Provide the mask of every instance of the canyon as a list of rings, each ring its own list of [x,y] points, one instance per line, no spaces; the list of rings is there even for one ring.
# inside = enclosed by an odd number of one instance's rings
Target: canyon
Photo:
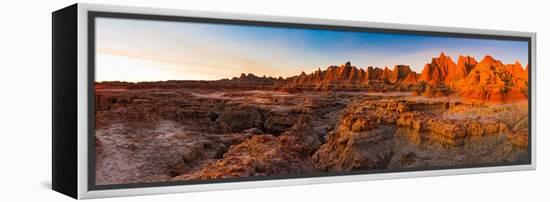
[[[177,181],[186,181],[273,176],[296,176],[308,174],[332,174],[351,171],[369,171],[414,168],[420,169],[443,168],[450,166],[474,166],[527,163],[530,159],[529,146],[528,80],[529,76],[528,67],[519,63],[505,64],[487,55],[479,61],[469,56],[459,56],[456,63],[448,56],[442,53],[426,64],[421,72],[414,72],[408,65],[396,65],[392,69],[375,67],[357,68],[349,62],[286,78],[261,77],[244,73],[237,77],[212,81],[188,81],[182,80],[134,83],[114,81],[95,83],[95,183],[99,185]]]

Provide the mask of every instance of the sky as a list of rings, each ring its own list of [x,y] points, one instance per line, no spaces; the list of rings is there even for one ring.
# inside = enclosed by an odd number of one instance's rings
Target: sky
[[[528,43],[524,41],[517,41],[467,38],[387,33],[342,31],[330,30],[219,24],[129,19],[98,17],[96,21],[96,81],[127,81],[131,82],[146,81],[181,80],[216,80],[238,76],[242,73],[252,73],[259,76],[287,77],[299,74],[303,71],[309,73],[319,69],[325,69],[331,65],[339,65],[349,61],[355,66],[365,69],[369,66],[380,67],[392,67],[399,64],[409,65],[415,71],[420,73],[424,65],[443,52],[456,62],[459,55],[470,55],[480,60],[486,55],[490,55],[504,63],[512,63],[519,61],[524,67],[528,60]]]

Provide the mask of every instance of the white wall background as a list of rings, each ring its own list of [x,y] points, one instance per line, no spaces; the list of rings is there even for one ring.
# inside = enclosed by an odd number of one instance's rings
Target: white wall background
[[[550,86],[549,56],[550,52],[549,5],[543,0],[497,1],[463,0],[459,1],[425,0],[403,0],[399,1],[385,0],[368,2],[364,0],[309,1],[287,0],[234,0],[230,1],[198,0],[191,1],[177,0],[96,0],[84,2],[172,8],[322,18],[464,27],[538,32],[537,54],[538,72],[537,79],[538,93],[537,100],[538,138],[537,150],[538,169],[534,171],[422,178],[267,188],[120,198],[100,200],[109,201],[276,201],[343,201],[347,200],[392,201],[528,201],[550,199],[550,167],[548,160],[550,153],[548,133],[550,129],[549,113],[550,92],[545,89]],[[69,201],[69,198],[50,190],[51,156],[51,12],[76,2],[63,0],[47,1],[2,1],[0,17],[0,155],[0,201]]]

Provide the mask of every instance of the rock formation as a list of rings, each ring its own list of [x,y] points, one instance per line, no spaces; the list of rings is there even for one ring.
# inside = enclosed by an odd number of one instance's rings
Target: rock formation
[[[413,85],[417,83],[417,76],[415,72],[411,70],[409,66],[407,65],[397,65],[392,69],[394,70],[388,70],[388,75],[386,75],[386,78],[388,82],[392,84],[396,84]]]
[[[423,69],[419,79],[420,81],[424,81],[431,85],[434,85],[444,83],[448,80],[453,80],[456,76],[460,74],[456,69],[456,65],[449,56],[447,56],[442,52],[439,57],[432,59],[431,63],[426,64]],[[452,78],[447,79],[450,73]]]
[[[311,73],[302,72],[298,75],[286,78],[260,77],[253,74],[242,74],[238,77],[213,81],[175,81],[131,83],[125,82],[106,82],[97,84],[96,88],[101,89],[104,85],[136,89],[145,89],[160,86],[173,89],[184,88],[207,89],[212,88],[238,90],[273,90],[291,92],[314,91],[359,91],[376,92],[399,91],[414,91],[414,95],[422,95],[428,97],[436,97],[447,96],[456,94],[468,101],[487,103],[510,103],[525,100],[528,94],[528,65],[524,69],[519,62],[512,64],[505,64],[489,56],[484,57],[482,61],[478,63],[473,57],[460,55],[456,64],[451,58],[442,52],[438,57],[432,58],[431,62],[426,64],[419,75],[406,65],[396,65],[392,69],[388,68],[368,67],[364,69],[353,66],[350,62],[337,66],[330,66],[323,70],[321,68]]]
[[[479,62],[469,56],[459,56],[456,63],[448,56],[442,53],[430,61],[419,75],[406,65],[380,68],[376,67],[359,68],[348,62],[344,64],[284,78],[276,78],[244,73],[237,77],[212,81],[191,81],[125,82],[115,81],[96,83],[95,90],[95,183],[99,185],[155,182],[181,180],[199,180],[241,177],[283,176],[324,172],[357,171],[465,165],[481,165],[516,162],[521,163],[529,160],[529,130],[527,97],[529,71],[519,63],[505,64],[487,55]]]
[[[320,145],[320,141],[308,124],[309,121],[302,119],[292,128],[279,136],[267,135],[256,135],[240,144],[230,147],[228,152],[223,155],[223,158],[206,166],[200,170],[191,174],[178,176],[172,180],[208,179],[217,179],[235,177],[270,176],[309,173],[313,173],[315,168],[309,157],[311,153],[317,150]]]
[[[468,56],[464,56],[460,55],[458,59],[457,64],[454,68],[449,68],[449,71],[447,76],[445,79],[445,84],[452,87],[455,87],[456,83],[458,83],[462,81],[466,76],[468,76],[472,69],[477,65],[477,61],[472,57]]]
[[[485,56],[471,71],[461,84],[460,89],[460,94],[465,100],[484,101],[491,103],[505,103],[524,100],[527,99],[526,95],[520,91],[521,89],[526,87],[526,80],[521,78],[525,78],[525,73],[523,73],[523,69],[519,63],[507,66],[500,61],[495,59],[490,56]],[[515,74],[513,73],[519,70],[519,73]]]
[[[507,126],[497,119],[495,115],[484,115],[484,119],[474,116],[445,116],[440,113],[450,112],[454,115],[463,113],[470,114],[472,107],[459,102],[435,102],[397,101],[391,100],[365,100],[350,104],[341,114],[339,121],[334,130],[330,132],[328,141],[313,155],[313,159],[319,172],[335,171],[374,170],[390,168],[416,167],[426,165],[459,165],[463,162],[472,162],[493,161],[497,159],[522,159],[526,153],[516,151],[527,146],[527,133],[524,129],[510,132]],[[490,148],[494,151],[490,155],[479,153],[480,148]],[[501,109],[505,112],[514,110],[508,109]],[[502,140],[507,143],[499,145]],[[428,153],[422,152],[430,149]]]
[[[352,65],[348,62],[339,66],[330,66],[325,70],[319,69],[309,75],[303,72],[299,75],[291,77],[281,81],[277,81],[275,86],[283,87],[286,89],[290,89],[301,88],[307,90],[348,91],[356,89],[367,89],[373,91],[379,91],[387,89],[397,89],[402,86],[409,87],[417,83],[417,74],[406,65],[396,65],[393,70],[386,67],[384,69],[369,67],[366,70]]]

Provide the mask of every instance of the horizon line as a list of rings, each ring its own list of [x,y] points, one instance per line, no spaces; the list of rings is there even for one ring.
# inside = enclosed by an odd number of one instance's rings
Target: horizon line
[[[396,64],[392,66],[393,68],[386,66],[382,67],[376,66],[370,66],[360,67],[351,65],[351,61],[348,61],[338,65],[333,64],[328,66],[323,70],[319,66],[317,70],[315,70],[308,73],[302,70],[299,74],[291,76],[286,77],[280,76],[257,75],[253,73],[249,72],[242,72],[230,78],[225,77],[217,79],[213,79],[209,80],[208,79],[194,80],[181,80],[177,79],[157,80],[142,80],[138,81],[120,80],[104,80],[100,81],[96,80],[93,82],[97,83],[108,82],[124,82],[129,83],[152,82],[158,82],[181,81],[210,81],[231,80],[237,78],[241,75],[252,75],[261,78],[271,78],[276,79],[280,78],[287,79],[293,77],[298,76],[304,73],[309,75],[316,72],[320,70],[325,71],[329,68],[334,66],[338,67],[350,63],[350,66],[357,68],[359,70],[367,71],[368,68],[380,69],[383,70],[387,68],[393,71],[397,66],[408,66],[410,69],[410,65],[406,64]],[[510,65],[518,63],[520,64],[522,70],[528,70],[529,62],[523,65],[520,60],[517,60],[513,63],[504,63],[500,60],[495,58],[488,54],[478,61],[478,59],[468,54],[458,54],[457,59],[461,57],[470,57],[474,59],[478,62],[482,61],[485,57],[490,57],[499,62],[505,65]],[[433,57],[430,59],[436,59],[442,56],[450,57],[453,63],[456,64],[456,63],[452,56],[445,54],[443,50],[439,56]],[[156,59],[150,58],[141,58],[143,59],[156,61]],[[421,72],[417,72],[411,68],[411,71],[417,74],[421,74]],[[125,57],[133,57],[135,56],[128,55]],[[429,62],[424,64],[426,65],[432,63]]]

